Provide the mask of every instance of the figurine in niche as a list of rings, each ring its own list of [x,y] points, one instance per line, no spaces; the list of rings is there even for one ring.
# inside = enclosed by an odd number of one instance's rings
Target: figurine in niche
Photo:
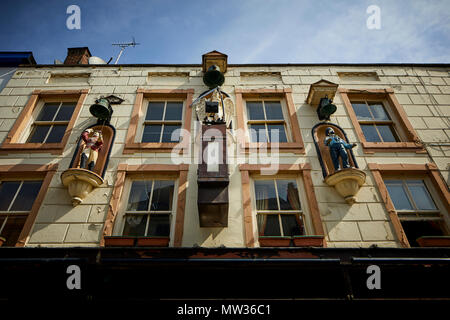
[[[92,172],[98,157],[98,152],[102,149],[103,141],[101,131],[95,130],[89,128],[84,131],[81,136],[84,142],[81,153],[80,160],[80,168],[87,169]]]
[[[326,138],[325,136],[324,144],[329,147],[331,157],[335,171],[341,170],[340,167],[339,156],[342,160],[343,168],[350,168],[348,156],[346,149],[351,149],[355,147],[357,143],[350,144],[345,141],[335,134],[333,128],[329,127],[325,131]]]

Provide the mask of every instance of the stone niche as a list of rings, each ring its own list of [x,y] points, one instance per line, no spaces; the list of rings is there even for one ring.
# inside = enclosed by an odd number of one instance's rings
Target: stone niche
[[[334,187],[339,194],[343,197],[348,204],[352,204],[356,202],[356,195],[362,185],[364,184],[366,176],[364,172],[358,168],[358,165],[351,149],[346,150],[348,156],[350,167],[336,171],[333,165],[328,146],[325,145],[324,141],[326,136],[325,133],[326,128],[331,127],[337,136],[349,143],[347,136],[342,128],[335,124],[326,122],[322,122],[314,126],[312,130],[312,135],[320,164],[322,169],[322,173],[324,178],[324,182],[329,185]],[[342,163],[342,159],[339,159],[341,168],[343,167]]]
[[[115,136],[115,128],[108,124],[103,125],[99,124],[96,124],[85,129],[101,130],[103,138],[103,144],[101,149],[98,153],[98,158],[92,171],[79,167],[80,160],[82,149],[84,142],[80,136],[75,151],[68,169],[62,173],[61,178],[63,185],[67,187],[69,193],[72,198],[72,205],[75,206],[83,202],[84,198],[94,189],[102,185],[104,181],[104,177],[107,167],[111,151]]]

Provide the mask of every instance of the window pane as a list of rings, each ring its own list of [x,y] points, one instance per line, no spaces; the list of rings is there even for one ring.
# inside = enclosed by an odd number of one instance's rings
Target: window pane
[[[265,104],[266,118],[268,120],[284,120],[281,104],[279,101],[265,101],[264,104]]]
[[[280,206],[280,210],[301,210],[299,196],[297,187],[297,183],[293,180],[276,180],[278,192]]]
[[[144,236],[148,217],[147,215],[127,215],[125,219],[125,224],[123,232],[124,237],[125,236]]]
[[[30,211],[36,197],[41,187],[42,181],[24,181],[20,190],[11,208],[11,211]]]
[[[161,131],[162,129],[162,125],[146,125],[144,128],[143,136],[142,138],[142,142],[160,142]]]
[[[54,125],[51,130],[45,142],[46,143],[57,143],[61,142],[66,130],[67,125]]]
[[[21,232],[25,223],[27,216],[25,215],[15,215],[11,216],[8,216],[7,219],[6,223],[0,235],[6,239],[6,241],[3,246],[15,246],[15,245],[19,238]]]
[[[251,125],[250,130],[250,141],[253,142],[267,142],[266,128],[264,124],[260,125]]]
[[[287,139],[284,125],[280,124],[269,124],[267,125],[269,132],[270,138],[270,142],[279,142],[277,143],[287,142]]]
[[[279,236],[281,235],[279,222],[279,218],[277,214],[269,214],[265,215],[260,215],[264,218],[259,221],[262,221],[261,226],[259,231],[260,235],[267,236]]]
[[[361,125],[366,141],[371,142],[381,142],[380,138],[377,131],[376,130],[374,125]]]
[[[351,104],[354,110],[358,120],[373,120],[373,119],[365,102],[356,102]]]
[[[389,195],[393,203],[396,210],[413,210],[413,207],[408,198],[401,181],[395,180],[391,180],[393,181],[385,181],[386,186],[389,193]]]
[[[283,232],[284,236],[288,236],[303,235],[303,228],[299,219],[298,215],[289,214],[285,214],[281,216]]]
[[[182,113],[183,103],[181,102],[167,102],[165,117],[165,120],[180,120],[181,122],[182,117]]]
[[[411,193],[413,200],[419,210],[435,210],[437,209],[426,187],[423,182],[424,181],[407,181],[408,188]]]
[[[397,142],[398,140],[395,135],[393,129],[390,125],[377,125],[377,127],[381,135],[384,142]]]
[[[75,108],[75,104],[71,103],[63,103],[61,107],[58,112],[57,117],[56,115],[55,121],[69,121],[72,116],[73,112]]]
[[[164,106],[164,102],[149,102],[148,106],[145,120],[162,120],[163,118]]]
[[[383,106],[382,103],[370,103],[369,105],[375,120],[390,120],[390,119]]]
[[[164,127],[162,138],[161,142],[178,142],[180,139],[180,131],[182,130],[176,130],[181,128],[181,125],[169,125],[165,124]],[[175,134],[174,132],[175,130]],[[172,135],[173,133],[173,137]]]
[[[8,210],[9,207],[13,198],[17,191],[20,185],[20,181],[3,181],[0,185],[0,211],[4,211]]]
[[[255,180],[255,192],[256,204],[257,210],[278,210],[278,206],[276,198],[276,193],[274,184],[274,180]]]
[[[27,142],[32,143],[43,143],[46,136],[51,126],[47,125],[45,125],[39,126],[35,125],[29,137]]]
[[[169,214],[154,214],[150,216],[149,226],[148,229],[147,236],[169,236],[170,232],[170,218]]]
[[[61,103],[45,103],[37,118],[36,117],[36,121],[52,121],[55,115],[60,104]]]
[[[172,203],[174,187],[174,181],[166,180],[168,181],[162,180],[158,180],[154,182],[154,189],[152,197],[152,202],[150,210],[155,211],[172,211]]]
[[[151,193],[152,187],[152,181],[133,181],[131,188],[128,202],[127,211],[147,211],[148,209],[149,198]]]
[[[248,116],[249,120],[264,120],[264,115],[263,106],[262,102],[247,102],[246,105],[247,103]]]

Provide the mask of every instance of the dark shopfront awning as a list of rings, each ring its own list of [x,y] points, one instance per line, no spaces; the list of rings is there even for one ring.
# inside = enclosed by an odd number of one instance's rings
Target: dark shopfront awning
[[[85,301],[143,301],[163,299],[315,299],[340,301],[374,299],[450,299],[450,248],[418,248],[402,249],[380,248],[355,249],[327,248],[0,248],[0,301],[22,299],[25,295],[37,298],[61,300],[67,299]],[[81,271],[81,290],[68,290],[66,283],[69,275],[66,268],[71,265],[78,265]],[[371,265],[377,265],[380,269],[381,289],[369,290],[366,283],[369,276],[366,269]]]

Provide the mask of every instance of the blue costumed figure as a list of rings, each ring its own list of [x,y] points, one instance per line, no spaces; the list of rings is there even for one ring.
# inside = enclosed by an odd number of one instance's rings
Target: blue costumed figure
[[[351,149],[355,147],[357,143],[350,144],[345,141],[335,134],[334,130],[329,126],[325,131],[326,137],[324,141],[324,144],[329,147],[331,157],[335,170],[336,171],[340,170],[340,166],[339,157],[343,158],[342,159],[343,168],[350,168],[348,156],[346,149]]]

